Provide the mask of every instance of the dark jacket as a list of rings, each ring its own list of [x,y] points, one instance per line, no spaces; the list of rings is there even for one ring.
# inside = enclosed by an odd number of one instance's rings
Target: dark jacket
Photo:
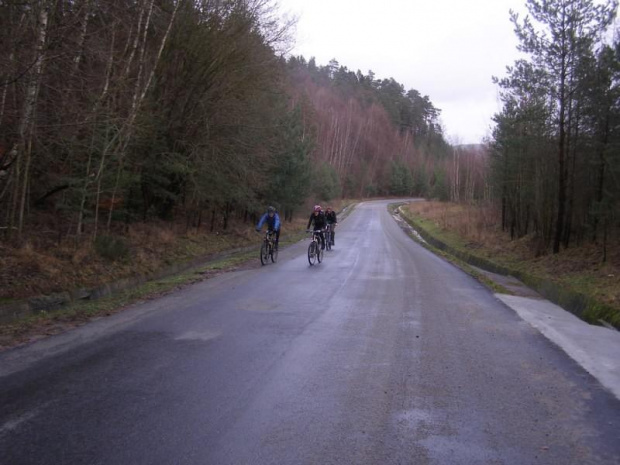
[[[337,223],[337,221],[336,212],[332,210],[331,212],[327,213],[326,214],[326,220],[328,224],[332,224]]]
[[[314,211],[310,216],[310,217],[307,228],[308,230],[313,222],[314,224],[314,229],[317,230],[325,228],[326,224],[326,220],[325,213],[321,211],[317,216],[314,215]]]

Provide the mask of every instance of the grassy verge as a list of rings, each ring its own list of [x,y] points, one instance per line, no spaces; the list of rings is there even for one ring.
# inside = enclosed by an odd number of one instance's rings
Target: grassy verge
[[[0,324],[0,350],[66,331],[74,327],[80,326],[96,318],[107,316],[121,311],[128,306],[139,301],[157,298],[191,284],[228,271],[232,271],[241,266],[250,266],[254,260],[258,265],[258,252],[260,245],[260,235],[248,231],[249,240],[235,243],[236,246],[251,244],[257,250],[241,251],[169,277],[153,280],[124,291],[117,292],[112,295],[94,300],[80,300],[53,312],[41,312],[13,323]],[[281,239],[281,245],[285,246],[298,242],[306,237],[305,228],[306,218],[299,218],[295,222],[285,224],[285,233]],[[193,254],[204,251],[204,248],[188,250],[182,254],[172,253],[165,256],[161,263],[171,264],[175,262],[172,258],[196,258]],[[352,201],[342,201],[342,206],[336,202],[336,208],[347,208],[345,214],[338,220],[343,220],[353,209],[356,204]],[[217,251],[223,250],[220,241]],[[7,303],[14,299],[0,299]],[[183,247],[177,243],[175,247]]]
[[[492,280],[478,271],[466,262],[451,254],[432,245],[426,241],[422,241],[408,230],[405,230],[411,238],[433,253],[442,257],[453,264],[496,293],[499,293],[512,295],[513,293],[500,284]],[[406,204],[398,203],[390,204],[388,207],[392,213],[400,213],[397,208]],[[406,218],[405,218],[412,227],[416,227]]]
[[[205,257],[240,248],[252,246],[260,242],[260,235],[254,231],[254,224],[247,219],[230,217],[226,229],[217,221],[212,231],[208,220],[199,227],[188,228],[186,224],[159,222],[131,224],[126,231],[123,225],[118,225],[119,229],[92,241],[89,235],[85,233],[80,238],[72,237],[59,239],[44,229],[29,231],[26,242],[18,245],[11,245],[0,241],[0,302],[7,303],[36,296],[47,295],[83,288],[89,289],[135,276],[151,275],[171,266],[189,262],[199,257]],[[305,228],[308,217],[301,209],[292,222],[283,222],[283,236],[299,235]],[[334,201],[333,206],[337,211],[354,202],[351,200]]]
[[[127,234],[110,236],[114,242],[101,246],[101,242],[85,241],[81,243],[67,241],[60,244],[49,244],[36,238],[18,248],[0,247],[0,297],[7,300],[28,298],[40,295],[47,295],[79,288],[92,288],[138,275],[150,275],[172,266],[189,262],[199,257],[205,257],[240,248],[251,246],[260,241],[260,237],[253,231],[252,224],[233,223],[225,230],[180,231],[171,225],[134,225]],[[285,225],[295,232],[299,224]]]
[[[110,296],[95,300],[78,301],[64,308],[51,313],[43,312],[14,323],[0,325],[0,350],[55,334],[63,332],[74,327],[80,326],[95,318],[112,315],[139,301],[150,300],[167,294],[191,284],[204,280],[227,271],[235,270],[239,266],[247,263],[257,258],[257,252],[239,252],[229,257],[220,259],[201,267],[173,276],[148,282],[136,287]]]
[[[549,299],[591,323],[598,323],[602,320],[616,327],[620,327],[620,269],[617,264],[617,249],[611,253],[611,260],[603,264],[591,245],[569,249],[558,255],[535,256],[530,245],[531,238],[510,241],[503,232],[497,230],[493,211],[484,211],[478,207],[432,202],[417,202],[401,207],[402,217],[436,248],[440,249],[466,262],[499,274],[514,276]]]

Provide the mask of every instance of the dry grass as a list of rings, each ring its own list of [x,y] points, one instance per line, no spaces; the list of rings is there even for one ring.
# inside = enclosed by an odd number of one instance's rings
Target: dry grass
[[[452,203],[429,201],[431,202],[417,202],[410,204],[407,208],[413,213],[432,221],[440,228],[457,233],[460,236],[473,243],[487,243],[492,240],[496,239],[497,230],[496,226],[499,222],[499,217],[495,209],[490,206],[482,206],[476,207]]]
[[[125,237],[131,254],[126,259],[114,261],[99,257],[91,241],[87,239],[77,243],[73,240],[67,240],[58,245],[50,244],[42,240],[29,242],[21,247],[13,248],[6,245],[0,245],[0,299],[26,298],[31,296],[48,294],[81,287],[93,287],[137,274],[150,273],[172,263],[180,262],[229,249],[246,246],[256,243],[259,239],[253,232],[250,225],[233,224],[228,231],[212,233],[194,230],[186,234],[179,233],[176,229],[160,225],[133,225]]]
[[[132,224],[127,232],[120,229],[115,233],[126,241],[130,252],[127,258],[114,261],[100,257],[89,238],[85,237],[78,241],[73,237],[65,237],[59,240],[58,236],[52,233],[51,219],[44,218],[38,226],[29,231],[28,242],[19,247],[12,247],[0,241],[0,300],[18,299],[64,291],[84,287],[88,288],[139,274],[151,273],[172,264],[236,248],[259,244],[262,236],[254,231],[254,225],[233,219],[224,231],[219,224],[214,233],[208,230],[209,224],[205,224],[200,230],[193,228],[186,230],[186,225],[165,223]],[[298,213],[294,221],[283,223],[283,235],[297,234],[305,229],[310,210]],[[351,201],[341,200],[331,204],[336,210]]]
[[[412,203],[404,207],[413,215],[421,218],[435,226],[444,240],[458,247],[474,250],[476,254],[489,258],[498,263],[520,268],[564,283],[575,289],[592,294],[605,303],[615,306],[620,306],[620,243],[616,242],[609,245],[607,262],[603,264],[601,247],[592,243],[588,243],[567,249],[556,255],[550,254],[537,256],[531,236],[511,241],[509,235],[500,228],[500,212],[492,206],[479,206],[429,201]]]

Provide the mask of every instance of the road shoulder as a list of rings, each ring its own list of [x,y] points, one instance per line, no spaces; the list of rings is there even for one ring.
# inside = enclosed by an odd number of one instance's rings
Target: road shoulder
[[[612,328],[592,325],[582,320],[568,311],[546,299],[514,277],[500,275],[465,264],[453,257],[447,257],[445,252],[441,252],[428,244],[408,223],[394,215],[392,215],[404,232],[412,239],[443,258],[448,260],[489,287],[497,298],[503,303],[517,313],[520,318],[528,323],[563,351],[589,373],[620,401],[620,332]]]
[[[591,325],[581,320],[567,311],[547,300],[528,297],[495,294],[497,298],[513,310],[525,321],[542,333],[545,337],[558,346],[568,355],[594,377],[620,400],[620,332],[604,327]]]

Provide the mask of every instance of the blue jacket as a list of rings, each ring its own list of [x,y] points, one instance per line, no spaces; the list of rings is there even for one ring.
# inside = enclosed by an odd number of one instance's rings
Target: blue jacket
[[[269,230],[280,231],[280,219],[278,213],[276,212],[273,217],[269,217],[268,213],[264,214],[259,221],[256,229],[261,229],[263,225],[266,222]]]

